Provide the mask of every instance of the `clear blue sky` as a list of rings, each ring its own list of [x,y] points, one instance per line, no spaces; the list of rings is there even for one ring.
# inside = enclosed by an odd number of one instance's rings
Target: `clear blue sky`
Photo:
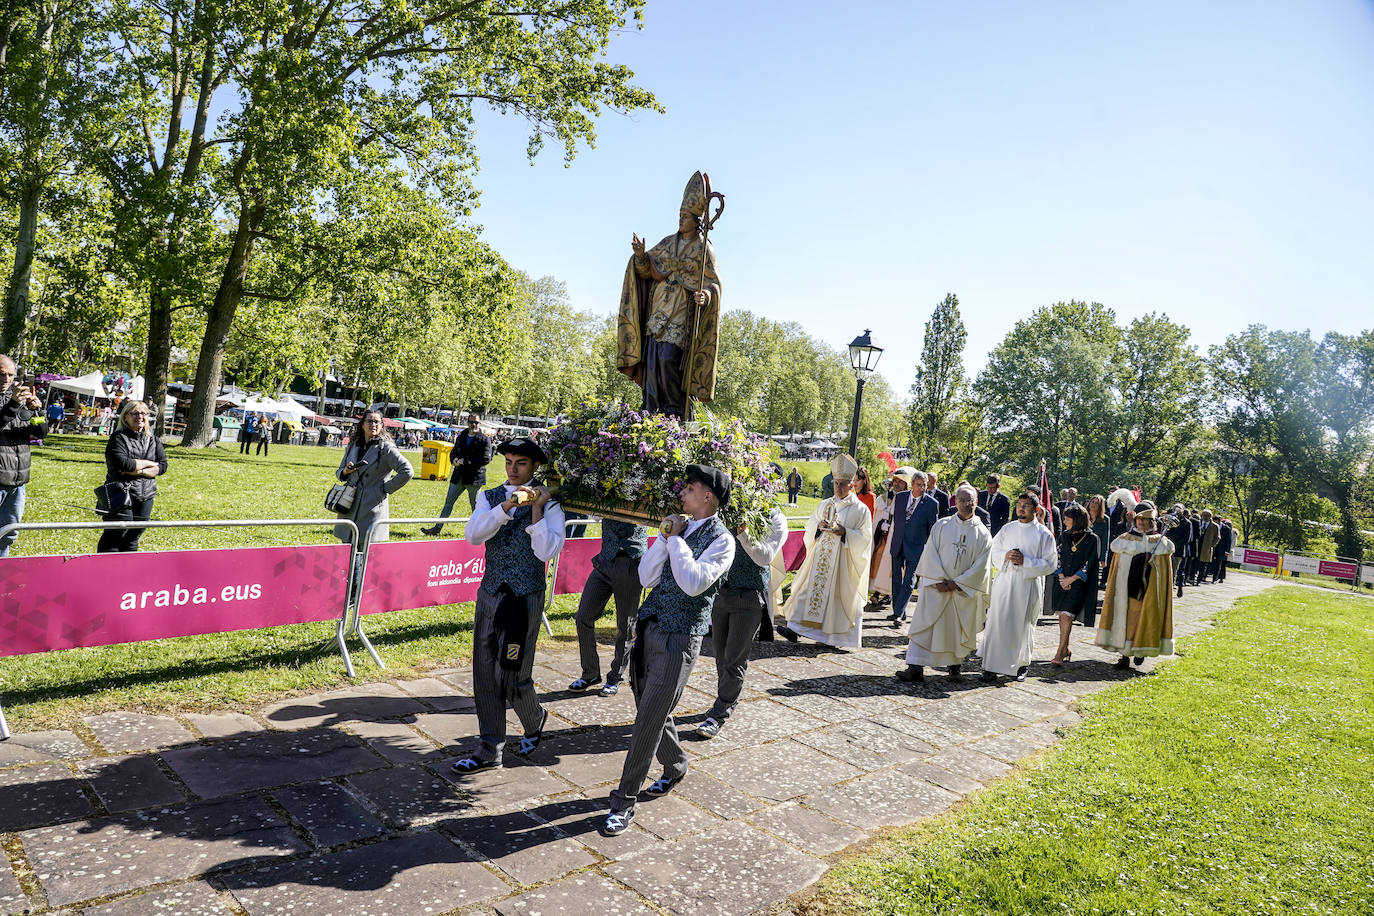
[[[901,395],[910,383],[925,319],[946,291],[958,294],[969,333],[966,366],[974,374],[1013,323],[1038,306],[1069,298],[1102,301],[1123,319],[1158,310],[1189,327],[1202,350],[1251,323],[1323,333],[1374,326],[1374,3],[1343,0],[1288,2],[1025,3],[929,2],[859,4],[650,0],[643,30],[618,36],[608,57],[631,66],[668,112],[602,117],[596,148],[582,150],[568,169],[552,146],[528,166],[523,124],[486,115],[478,121],[483,204],[476,214],[488,240],[519,268],[565,281],[576,308],[612,314],[633,230],[655,241],[673,231],[683,184],[700,167],[727,198],[727,210],[713,234],[722,273],[724,306],[801,323],[813,335],[841,347],[867,326],[886,349],[881,369]]]

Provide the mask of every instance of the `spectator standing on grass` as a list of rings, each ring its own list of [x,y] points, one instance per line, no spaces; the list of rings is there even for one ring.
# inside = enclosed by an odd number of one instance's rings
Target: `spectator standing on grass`
[[[245,413],[244,420],[239,430],[238,439],[240,445],[239,454],[250,454],[250,448],[256,434],[257,424],[256,415]]]
[[[786,484],[789,504],[796,504],[803,484],[803,479],[799,473],[798,467],[794,466],[786,479]]]
[[[49,405],[46,412],[48,424],[48,429],[54,434],[60,434],[62,425],[65,418],[65,409],[59,396],[53,399]]]
[[[384,430],[381,412],[367,410],[359,420],[352,434],[350,447],[346,449],[337,472],[338,479],[357,488],[352,508],[339,516],[354,522],[358,528],[359,540],[357,547],[360,551],[366,544],[388,540],[389,528],[385,523],[389,515],[389,496],[408,483],[414,476],[413,468]],[[345,543],[351,538],[346,526],[335,526],[334,536]]]
[[[162,443],[151,431],[149,410],[146,404],[129,398],[124,401],[114,431],[107,441],[105,452],[107,473],[104,483],[120,485],[125,495],[112,499],[105,521],[145,521],[150,518],[157,490],[156,478],[167,472],[168,462]],[[97,546],[97,553],[122,552],[137,552],[143,528],[103,530]]]
[[[40,412],[42,404],[29,387],[16,384],[16,365],[10,357],[0,354],[0,527],[22,522],[31,464],[30,439],[44,437],[48,426]],[[6,557],[18,533],[12,532],[0,539],[0,558]]]
[[[260,456],[265,456],[269,454],[269,445],[271,441],[272,433],[272,422],[264,415],[259,415],[256,430],[256,449],[254,454]]]
[[[480,419],[476,413],[469,413],[466,428],[455,440],[451,454],[452,469],[443,508],[439,517],[450,517],[461,493],[466,493],[471,514],[476,511],[478,495],[486,481],[486,469],[492,458],[493,446],[491,439],[480,428]],[[443,525],[439,523],[422,529],[424,534],[436,536],[441,533]]]

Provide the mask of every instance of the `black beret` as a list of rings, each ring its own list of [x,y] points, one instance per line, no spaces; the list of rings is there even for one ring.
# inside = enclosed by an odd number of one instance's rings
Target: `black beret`
[[[688,482],[698,482],[704,485],[713,492],[722,506],[728,504],[732,481],[728,474],[710,465],[696,464],[689,464],[686,468],[685,477]]]
[[[531,439],[519,437],[510,439],[498,446],[497,451],[504,455],[511,454],[530,458],[541,464],[548,462],[548,457],[538,444]]]

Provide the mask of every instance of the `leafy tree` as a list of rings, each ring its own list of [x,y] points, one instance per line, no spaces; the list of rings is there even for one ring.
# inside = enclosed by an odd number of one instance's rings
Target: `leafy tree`
[[[1054,479],[1075,482],[1084,490],[1103,488],[1120,470],[1108,454],[1115,417],[1108,358],[1117,349],[1121,336],[1113,311],[1100,304],[1069,301],[1038,309],[1027,319],[1020,320],[992,352],[974,387],[992,438],[991,461],[1029,477],[1044,458]]]
[[[562,143],[566,158],[593,135],[593,119],[602,109],[658,108],[652,95],[632,85],[630,70],[599,60],[613,32],[639,19],[643,0],[572,3],[446,0],[357,0],[343,8],[329,0],[267,3],[123,0],[118,5],[119,69],[145,90],[125,102],[118,128],[104,145],[112,182],[120,189],[130,221],[154,253],[144,262],[151,289],[149,378],[165,373],[161,351],[171,307],[186,300],[207,308],[185,445],[202,445],[210,441],[214,397],[227,344],[262,240],[287,242],[321,206],[320,194],[400,164],[415,188],[445,202],[455,215],[466,214],[474,199],[469,177],[476,160],[471,129],[474,107],[482,103],[529,120],[531,157],[551,138]],[[214,247],[213,289],[195,290],[191,265],[207,248],[201,243],[223,230],[223,241]],[[375,287],[360,296],[375,305],[384,291]],[[223,110],[213,129],[208,115]]]
[[[913,459],[923,466],[931,464],[940,443],[948,438],[956,404],[967,382],[964,372],[962,355],[967,339],[967,333],[960,315],[957,296],[949,292],[936,307],[925,325],[921,358],[910,390],[911,402],[908,415]]]
[[[98,46],[89,40],[98,30],[99,10],[92,4],[78,0],[43,0],[0,4],[0,193],[14,204],[17,211],[12,266],[0,323],[0,353],[18,351],[31,313],[32,278],[39,252],[40,216],[56,189],[74,169],[73,139],[89,116],[88,94],[99,54]]]
[[[1206,462],[1196,446],[1203,431],[1203,401],[1208,379],[1202,360],[1188,343],[1189,329],[1153,313],[1134,319],[1121,337],[1121,346],[1114,353],[1111,376],[1118,395],[1118,420],[1113,426],[1113,470],[1132,479],[1161,501],[1171,503],[1184,482]]]

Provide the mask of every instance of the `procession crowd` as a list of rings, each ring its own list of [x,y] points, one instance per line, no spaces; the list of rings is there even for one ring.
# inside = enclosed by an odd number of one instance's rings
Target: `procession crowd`
[[[741,696],[753,642],[778,633],[792,642],[804,637],[842,649],[861,646],[864,606],[891,603],[891,624],[908,626],[907,666],[895,675],[904,682],[922,681],[927,667],[943,668],[956,681],[969,658],[981,656],[981,679],[1026,678],[1039,616],[1057,615],[1061,637],[1052,665],[1070,662],[1069,636],[1074,622],[1095,628],[1094,643],[1119,655],[1118,667],[1173,652],[1172,601],[1185,585],[1223,578],[1232,532],[1226,521],[1176,505],[1168,514],[1123,487],[1080,504],[1072,488],[1051,506],[1029,490],[1010,500],[992,474],[981,491],[964,482],[948,495],[935,474],[897,466],[876,494],[866,472],[847,454],[833,459],[822,499],[804,527],[805,557],[784,598],[786,517],[773,507],[763,536],[726,528],[717,511],[731,499],[729,475],[710,465],[687,466],[680,513],[664,518],[652,545],[645,525],[608,518],[575,618],[582,670],[569,689],[613,696],[628,678],[636,700],[636,717],[621,777],[602,831],[611,836],[629,829],[638,797],[667,795],[687,774],[688,760],[672,715],[705,640],[710,637],[717,669],[716,701],[691,736],[710,741],[726,726]],[[565,545],[567,513],[534,473],[549,459],[535,440],[519,436],[499,443],[507,479],[488,489],[484,474],[494,446],[471,419],[456,445],[445,516],[465,494],[471,508],[464,537],[485,549],[484,572],[474,611],[473,686],[481,745],[452,765],[459,774],[500,766],[507,750],[506,707],[513,707],[524,732],[509,753],[526,757],[541,744],[548,717],[536,694],[532,673],[545,592],[546,565]],[[337,472],[340,487],[352,491],[340,512],[372,541],[386,539],[387,497],[411,480],[415,472],[388,435],[380,413],[366,410],[352,431]],[[146,520],[166,458],[142,401],[125,403],[106,451],[111,516]],[[28,469],[28,442],[47,428],[33,392],[12,386],[14,363],[0,356],[0,510],[18,520]],[[616,644],[603,680],[594,625],[615,600]],[[104,532],[101,550],[137,550],[138,529]],[[664,767],[660,776],[645,786],[655,759]]]

